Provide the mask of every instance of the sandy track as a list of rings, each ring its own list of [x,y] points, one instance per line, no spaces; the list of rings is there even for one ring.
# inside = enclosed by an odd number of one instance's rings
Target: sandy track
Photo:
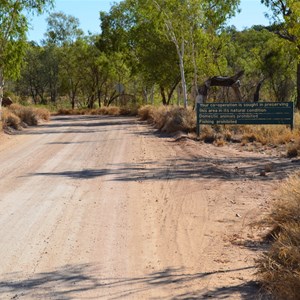
[[[187,140],[175,141],[169,138],[156,135],[148,126],[137,122],[134,118],[119,118],[77,116],[54,118],[51,123],[24,132],[0,145],[1,162],[0,167],[0,299],[225,299],[259,299],[259,292],[254,283],[254,259],[261,247],[253,241],[255,234],[247,225],[268,209],[277,182],[299,166],[287,160],[260,154],[246,153],[227,147],[219,148]],[[272,172],[266,177],[259,176],[260,169],[272,162]]]

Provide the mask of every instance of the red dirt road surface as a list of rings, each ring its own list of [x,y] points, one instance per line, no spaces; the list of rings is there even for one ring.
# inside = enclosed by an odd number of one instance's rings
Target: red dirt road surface
[[[256,232],[248,226],[267,210],[278,183],[297,165],[284,158],[239,151],[228,146],[220,147],[184,139],[177,140],[157,134],[147,125],[139,122],[134,118],[120,118],[85,116],[53,117],[51,122],[32,129],[26,129],[17,136],[0,136],[0,299],[183,299],[259,299],[260,292],[255,283],[255,259],[261,250],[261,246],[256,240]],[[259,176],[264,166],[272,163],[272,171],[265,176]]]

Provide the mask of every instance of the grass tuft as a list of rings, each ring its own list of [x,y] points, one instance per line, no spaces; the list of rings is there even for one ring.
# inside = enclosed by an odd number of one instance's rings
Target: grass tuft
[[[19,130],[21,127],[21,119],[16,115],[7,109],[5,108],[3,108],[2,111],[2,116],[3,128],[11,127],[12,128],[16,130]]]
[[[22,123],[23,121],[26,125],[33,126],[38,124],[38,116],[34,108],[22,106],[18,104],[12,104],[9,108],[10,112],[14,114],[20,118]]]
[[[179,131],[190,132],[195,131],[196,124],[195,113],[192,109],[185,109],[181,107],[177,106],[164,106],[156,107],[148,105],[141,107],[138,111],[138,115],[141,120],[147,120],[151,122],[155,127],[163,132],[168,133],[173,133]]]
[[[138,114],[138,108],[133,106],[127,107],[129,106],[120,107],[114,106],[110,106],[108,107],[102,107],[94,109],[72,109],[60,108],[57,112],[58,115],[100,115],[119,116],[134,116]]]
[[[19,130],[23,127],[29,126],[38,125],[39,120],[48,121],[50,118],[50,114],[48,110],[44,108],[37,108],[24,106],[17,104],[13,104],[8,108],[3,108],[3,128],[9,128],[9,127],[14,129]]]
[[[300,292],[300,172],[289,178],[281,187],[278,201],[276,201],[270,214],[263,220],[263,224],[271,228],[271,231],[267,237],[272,239],[272,243],[268,252],[264,253],[257,262],[258,266],[257,276],[263,287],[272,295],[274,299],[298,299]]]
[[[299,147],[295,145],[293,145],[289,147],[287,151],[287,157],[289,158],[293,158],[298,156],[298,149]]]

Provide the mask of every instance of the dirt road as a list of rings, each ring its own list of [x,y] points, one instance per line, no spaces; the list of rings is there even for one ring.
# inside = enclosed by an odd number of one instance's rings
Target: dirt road
[[[184,139],[179,141],[158,135],[148,126],[132,118],[74,116],[70,117],[56,117],[49,123],[33,129],[26,129],[19,135],[8,138],[0,144],[0,299],[216,299],[259,299],[259,292],[254,283],[254,260],[260,245],[254,241],[255,233],[247,226],[267,209],[277,183],[296,165],[285,159],[265,155],[243,152],[227,147],[220,148]],[[264,176],[259,176],[260,171],[271,162],[273,171]]]

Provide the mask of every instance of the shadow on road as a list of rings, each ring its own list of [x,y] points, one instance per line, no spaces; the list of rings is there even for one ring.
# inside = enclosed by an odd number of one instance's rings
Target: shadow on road
[[[86,295],[93,295],[88,299],[123,299],[126,297],[136,299],[145,292],[153,292],[159,295],[161,288],[161,296],[165,294],[167,288],[169,296],[162,296],[160,299],[205,299],[209,298],[214,299],[229,299],[233,294],[240,295],[242,299],[258,299],[259,291],[258,287],[255,282],[248,282],[225,287],[224,286],[209,290],[205,288],[199,289],[201,286],[201,280],[211,275],[222,274],[229,274],[233,272],[254,268],[250,267],[228,270],[219,270],[203,273],[187,274],[183,268],[167,268],[161,271],[143,275],[139,277],[125,278],[111,278],[105,277],[105,273],[89,263],[79,265],[67,265],[59,269],[49,272],[35,274],[29,278],[22,278],[22,273],[5,274],[5,279],[0,280],[0,298],[9,295],[10,299],[17,299],[25,297],[27,299],[52,299],[69,300],[82,297],[86,299]],[[193,287],[193,292],[183,293],[187,285]]]
[[[161,162],[157,161],[152,161],[140,163],[114,164],[108,164],[107,168],[97,169],[87,169],[76,171],[69,170],[58,172],[44,172],[27,174],[27,176],[58,176],[79,179],[90,179],[98,177],[106,177],[110,181],[123,181],[127,182],[134,181],[180,180],[200,179],[216,179],[230,181],[252,180],[255,181],[269,181],[282,179],[288,176],[292,172],[300,169],[300,160],[295,161],[279,158],[262,157],[256,158],[251,157],[225,158],[202,157],[194,158],[179,158],[170,159]],[[271,171],[264,172],[265,167],[270,165],[271,160]]]

